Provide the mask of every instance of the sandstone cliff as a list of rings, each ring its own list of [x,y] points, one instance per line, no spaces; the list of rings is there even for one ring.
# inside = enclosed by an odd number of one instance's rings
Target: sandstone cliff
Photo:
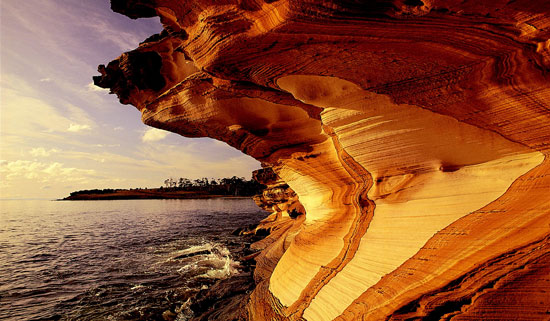
[[[274,211],[284,223],[263,244],[256,271],[257,286],[248,303],[248,316],[254,320],[533,320],[550,318],[550,91],[550,2],[533,0],[442,1],[438,0],[309,1],[277,0],[176,1],[172,0],[112,0],[112,9],[133,18],[159,15],[166,30],[149,38],[140,47],[99,68],[95,83],[116,93],[122,103],[138,107],[146,124],[191,137],[210,137],[224,141],[268,165],[292,190],[307,214],[286,220],[284,207]]]

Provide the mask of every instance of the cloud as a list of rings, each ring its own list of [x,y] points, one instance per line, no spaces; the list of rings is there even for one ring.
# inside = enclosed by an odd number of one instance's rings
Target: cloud
[[[102,41],[107,41],[116,46],[123,52],[129,51],[135,49],[139,44],[142,41],[148,36],[146,34],[145,37],[142,33],[130,32],[115,28],[113,25],[106,21],[104,17],[97,16],[90,19],[93,23],[81,27],[88,28],[95,34],[101,35]]]
[[[25,179],[30,179],[42,182],[77,182],[82,183],[86,182],[88,178],[95,176],[95,171],[90,169],[82,169],[70,167],[65,167],[64,164],[57,162],[46,163],[42,162],[22,160],[15,161],[5,161],[0,163],[0,172],[6,181],[11,181]]]
[[[26,96],[24,92],[11,90],[4,87],[2,90],[2,134],[8,133],[23,137],[28,137],[37,136],[44,132],[62,131],[64,127],[69,125],[70,121],[51,105],[41,100]],[[9,118],[11,122],[4,121]]]
[[[260,163],[251,157],[243,154],[228,146],[224,148],[211,148],[212,144],[208,144],[209,140],[205,139],[193,139],[197,144],[177,145],[173,145],[161,143],[151,144],[143,144],[136,149],[137,153],[146,160],[152,160],[148,164],[142,161],[141,166],[141,172],[158,173],[164,173],[167,177],[171,175],[179,177],[195,178],[200,177],[230,177],[235,175],[250,178],[252,170],[260,168]]]
[[[38,81],[42,82],[50,82],[53,80],[50,78],[43,78]]]
[[[19,76],[11,74],[2,74],[0,82],[2,113],[0,130],[3,135],[11,135],[28,138],[33,137],[43,140],[47,139],[51,141],[51,135],[45,137],[45,133],[65,133],[67,130],[73,132],[91,128],[95,123],[85,110],[68,102],[50,102],[42,98],[40,92],[32,87]],[[65,141],[67,137],[58,137]]]
[[[56,149],[52,149],[46,150],[45,148],[41,147],[37,148],[34,148],[29,151],[30,154],[35,157],[47,157],[54,153],[56,153],[60,151]]]
[[[159,141],[165,138],[166,138],[169,133],[169,132],[162,130],[154,128],[151,128],[146,131],[142,137],[142,141],[145,142],[152,142]]]
[[[84,124],[77,124],[71,123],[68,128],[67,131],[70,132],[79,132],[84,130],[88,130],[92,128],[88,125]]]
[[[110,90],[106,88],[102,88],[97,86],[92,82],[91,82],[87,84],[86,87],[88,91],[93,92],[109,93]]]
[[[101,148],[110,147],[108,148],[116,147],[120,147],[120,144],[94,144],[93,146]]]

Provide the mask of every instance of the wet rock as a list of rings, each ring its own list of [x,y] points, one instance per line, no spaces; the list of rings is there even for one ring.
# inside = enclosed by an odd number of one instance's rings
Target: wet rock
[[[192,321],[225,321],[248,320],[245,311],[248,296],[254,287],[254,282],[251,273],[245,273],[241,275],[232,277],[228,279],[219,281],[215,284],[207,289],[201,290],[197,296],[197,300],[193,302],[190,307],[195,316]]]

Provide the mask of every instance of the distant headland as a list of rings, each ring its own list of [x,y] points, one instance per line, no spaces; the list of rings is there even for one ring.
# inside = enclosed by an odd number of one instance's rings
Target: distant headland
[[[112,189],[99,189],[83,190],[71,192],[69,196],[60,200],[115,200],[138,199],[197,199],[221,197],[249,197],[260,193],[266,187],[254,180],[247,180],[241,177],[234,176],[230,178],[214,179],[205,178],[192,180],[185,178],[174,179],[172,178],[166,179],[163,186],[156,188]]]

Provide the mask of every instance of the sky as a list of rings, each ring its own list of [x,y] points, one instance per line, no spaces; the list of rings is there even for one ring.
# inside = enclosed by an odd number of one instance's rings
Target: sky
[[[109,0],[1,0],[0,5],[0,199],[25,199],[30,198],[55,199],[67,196],[71,191],[98,188],[119,188],[160,187],[166,178],[230,177],[234,176],[250,178],[251,171],[260,167],[257,161],[224,143],[207,138],[187,138],[142,124],[139,112],[133,106],[120,104],[114,94],[92,85],[92,76],[98,75],[97,66],[115,59],[123,52],[136,48],[140,41],[162,30],[159,18],[133,20],[111,11]]]

